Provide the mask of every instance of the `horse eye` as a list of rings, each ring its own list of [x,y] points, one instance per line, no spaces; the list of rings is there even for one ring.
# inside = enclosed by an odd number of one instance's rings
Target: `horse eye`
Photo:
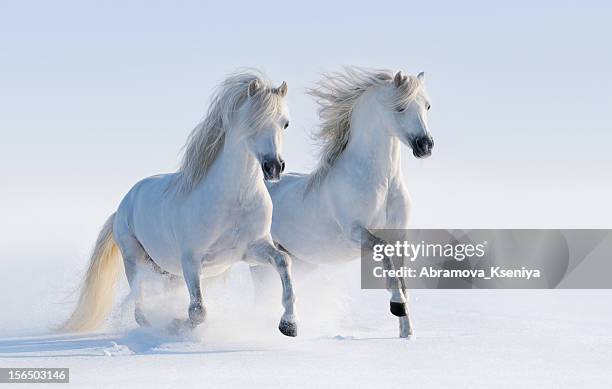
[[[283,129],[287,129],[289,125],[289,122],[287,121],[284,126]]]
[[[404,112],[405,108],[401,107],[400,107],[395,110],[398,112]]]
[[[431,108],[431,106],[429,103],[427,106],[427,107],[428,112]]]

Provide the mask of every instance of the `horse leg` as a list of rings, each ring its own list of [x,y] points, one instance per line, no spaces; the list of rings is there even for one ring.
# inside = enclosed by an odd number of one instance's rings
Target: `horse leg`
[[[188,313],[191,327],[194,328],[201,324],[205,319],[206,313],[202,303],[201,278],[201,272],[202,268],[201,261],[192,254],[184,254],[181,259],[182,268],[184,277],[188,290],[190,298],[190,303]]]
[[[250,266],[250,272],[253,285],[254,299],[255,303],[263,303],[270,300],[269,290],[266,286],[271,284],[273,282],[274,270],[268,266],[263,266],[259,264]],[[317,268],[316,266],[299,259],[293,255],[279,243],[275,242],[275,246],[281,251],[289,255],[291,260],[292,275],[294,279],[299,276],[308,274]]]
[[[399,318],[399,325],[400,337],[405,338],[413,336],[413,329],[410,317],[409,308],[409,292],[405,284],[405,280],[403,278],[399,278],[401,285],[403,294],[405,299],[404,306],[405,304],[405,311],[406,315]]]
[[[402,338],[407,338],[413,335],[409,312],[408,301],[408,293],[404,280],[400,276],[395,278],[387,278],[387,290],[391,293],[390,306],[390,310],[393,315],[398,317],[399,325],[399,336]],[[385,257],[383,260],[383,268],[386,270],[395,270],[395,267],[393,263],[389,258]]]
[[[297,336],[297,327],[295,311],[295,298],[291,273],[291,259],[289,254],[277,249],[269,240],[262,240],[255,243],[250,246],[245,257],[257,261],[258,263],[272,265],[276,270],[280,277],[282,285],[282,304],[284,308],[284,312],[282,316],[278,327],[281,333],[287,336],[293,337]]]
[[[150,324],[144,315],[142,309],[142,281],[138,273],[138,268],[145,265],[148,255],[137,240],[133,237],[129,236],[123,236],[125,237],[120,237],[117,243],[122,254],[126,274],[131,291],[135,294],[135,309],[134,314],[136,322],[141,326],[150,326]]]
[[[387,288],[391,294],[390,305],[390,310],[392,314],[398,317],[399,321],[399,325],[400,337],[406,338],[414,334],[412,328],[409,313],[409,309],[407,301],[407,290],[403,278],[393,278],[387,277]],[[374,246],[379,244],[386,245],[389,243],[374,235],[366,228],[360,227],[354,232],[358,232],[360,242],[362,236],[366,239],[361,243],[369,249],[373,250]],[[384,256],[382,261],[384,270],[394,270],[394,265],[390,258]]]

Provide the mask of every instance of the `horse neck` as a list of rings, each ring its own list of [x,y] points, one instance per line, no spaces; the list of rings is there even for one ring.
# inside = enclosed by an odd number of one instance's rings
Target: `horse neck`
[[[229,193],[241,193],[252,190],[254,185],[258,182],[263,182],[263,176],[257,160],[248,149],[246,143],[239,137],[230,130],[226,134],[224,144],[222,149],[214,164],[218,174],[223,180],[223,190]]]
[[[353,110],[350,131],[350,138],[344,153],[352,161],[361,161],[360,166],[371,172],[370,176],[379,177],[383,180],[392,177],[401,177],[401,152],[400,143],[397,137],[390,136],[384,127],[385,125],[384,121],[378,112],[364,101]],[[363,174],[363,170],[358,174]]]

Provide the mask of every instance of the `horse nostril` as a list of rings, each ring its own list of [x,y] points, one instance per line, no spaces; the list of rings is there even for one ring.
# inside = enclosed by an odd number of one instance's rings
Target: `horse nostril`
[[[425,151],[429,151],[433,146],[433,140],[431,137],[425,136],[417,138],[415,142],[418,149]]]
[[[269,172],[271,167],[270,161],[266,160],[265,160],[262,165],[264,171]]]
[[[281,172],[283,172],[285,169],[285,161],[282,159],[280,159],[281,168]]]
[[[417,138],[415,144],[416,142],[416,144],[419,149],[423,149],[425,145],[423,144],[425,143],[423,138]]]

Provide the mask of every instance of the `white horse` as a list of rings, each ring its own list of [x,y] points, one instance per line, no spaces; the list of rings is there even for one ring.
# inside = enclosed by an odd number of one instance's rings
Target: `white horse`
[[[322,155],[317,168],[310,174],[285,174],[279,182],[267,184],[274,204],[272,231],[273,239],[296,260],[314,264],[331,263],[351,260],[359,256],[362,244],[370,247],[382,241],[369,231],[375,229],[399,229],[407,227],[410,203],[401,168],[401,143],[411,146],[415,158],[426,158],[432,153],[433,141],[428,129],[428,112],[430,105],[424,86],[424,73],[415,77],[384,71],[347,68],[345,72],[326,75],[316,88],[310,91],[320,104],[321,128],[316,136],[322,143]],[[407,337],[412,334],[407,303],[407,290],[401,280],[393,280],[391,286],[391,312],[400,318],[400,337]],[[392,264],[387,258],[384,265],[391,268]],[[254,269],[255,278],[258,272]]]
[[[278,179],[284,167],[280,154],[282,131],[288,127],[288,111],[284,99],[288,89],[285,82],[275,89],[257,71],[233,74],[221,84],[203,121],[193,131],[188,140],[179,172],[150,177],[138,182],[123,199],[118,209],[107,221],[98,237],[76,310],[63,326],[63,330],[72,332],[95,329],[105,318],[112,306],[114,285],[119,273],[122,256],[128,281],[136,296],[135,317],[139,325],[149,325],[141,309],[142,295],[137,271],[140,266],[152,265],[163,274],[183,274],[190,296],[187,325],[194,327],[203,322],[205,315],[200,279],[216,276],[226,271],[233,264],[242,260],[252,263],[272,265],[279,274],[282,282],[282,303],[285,309],[278,328],[286,336],[296,336],[297,330],[289,255],[276,249],[271,237],[272,202],[263,179]]]

